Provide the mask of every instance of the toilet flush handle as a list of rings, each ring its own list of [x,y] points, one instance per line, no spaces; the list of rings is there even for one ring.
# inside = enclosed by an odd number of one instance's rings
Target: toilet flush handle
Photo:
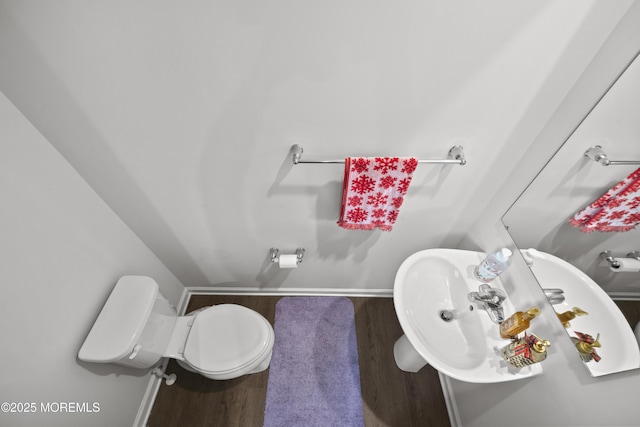
[[[139,345],[134,346],[133,350],[129,357],[130,360],[135,358],[138,354],[139,352],[142,348],[142,346],[138,344]]]

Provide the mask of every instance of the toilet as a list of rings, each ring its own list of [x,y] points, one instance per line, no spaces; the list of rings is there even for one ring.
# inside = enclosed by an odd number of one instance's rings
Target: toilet
[[[158,285],[152,278],[144,276],[124,276],[119,279],[78,353],[78,357],[81,361],[96,363],[112,363],[124,366],[140,368],[152,368],[163,358],[174,358],[185,369],[215,380],[225,380],[263,371],[269,367],[274,341],[274,333],[271,324],[260,314],[243,306],[232,304],[224,304],[207,307],[179,317],[175,310],[160,292]]]
[[[634,334],[635,332],[636,339],[640,347],[640,322],[638,322],[635,327],[634,330]]]

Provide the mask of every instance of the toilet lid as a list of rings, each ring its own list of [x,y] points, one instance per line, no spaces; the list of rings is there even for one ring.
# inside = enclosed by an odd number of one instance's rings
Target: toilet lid
[[[200,371],[211,372],[222,372],[234,370],[250,363],[263,354],[269,344],[271,325],[257,312],[242,306],[231,304],[222,304],[205,309],[197,313],[185,344],[183,357],[189,364]]]

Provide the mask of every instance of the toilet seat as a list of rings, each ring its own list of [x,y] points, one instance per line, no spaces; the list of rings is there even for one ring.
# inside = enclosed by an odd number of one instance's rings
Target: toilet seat
[[[211,376],[227,377],[244,370],[249,370],[260,364],[271,350],[273,343],[273,329],[268,321],[260,314],[243,306],[232,304],[223,304],[204,309],[196,313],[195,317],[185,344],[183,355],[184,361],[196,370]]]

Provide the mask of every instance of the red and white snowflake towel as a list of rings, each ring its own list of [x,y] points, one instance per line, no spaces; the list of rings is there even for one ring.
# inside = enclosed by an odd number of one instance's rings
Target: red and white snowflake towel
[[[592,203],[581,211],[573,216],[569,221],[573,226],[580,228],[581,232],[588,233],[595,231],[605,232],[620,231],[627,231],[636,227],[640,222],[640,168],[639,168]]]
[[[397,218],[399,210],[412,179],[412,175],[418,164],[417,158],[381,157],[359,158],[345,158],[345,167],[341,213],[338,223],[341,227],[348,229],[356,229],[371,230],[377,227],[386,231],[390,231]]]

